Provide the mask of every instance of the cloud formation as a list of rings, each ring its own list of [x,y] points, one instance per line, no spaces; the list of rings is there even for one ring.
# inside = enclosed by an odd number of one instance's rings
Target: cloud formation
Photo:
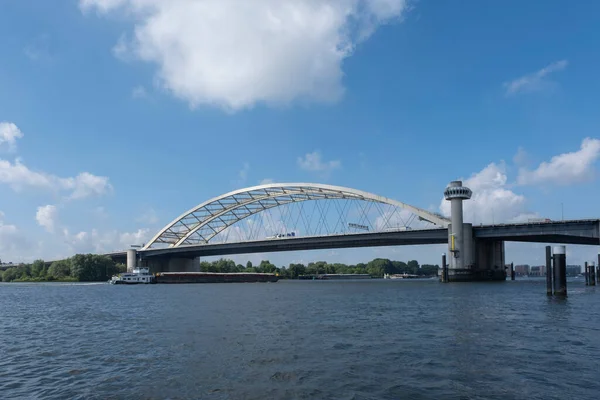
[[[132,89],[132,91],[131,95],[133,99],[143,99],[148,97],[148,94],[144,86],[138,85]]]
[[[298,157],[297,162],[300,168],[307,171],[313,172],[317,172],[325,174],[329,174],[332,170],[341,168],[341,163],[339,160],[323,161],[321,153],[318,151],[313,151],[315,152],[305,154],[304,157]]]
[[[43,227],[50,233],[54,233],[55,229],[55,225],[58,215],[56,206],[52,205],[47,205],[38,207],[36,215],[36,219],[39,225]]]
[[[117,11],[131,18],[135,25],[131,39],[122,36],[113,50],[118,57],[125,59],[133,58],[158,65],[157,79],[162,87],[194,108],[200,105],[213,105],[232,111],[253,107],[256,103],[287,104],[298,99],[322,102],[334,102],[342,96],[342,61],[351,55],[356,45],[365,40],[381,25],[401,18],[407,8],[407,0],[298,0],[292,1],[270,0],[239,1],[235,0],[80,0],[80,6],[84,13],[95,10],[100,16]]]
[[[150,207],[146,207],[142,214],[141,214],[139,218],[136,219],[137,222],[142,223],[147,225],[151,225],[156,224],[159,220],[158,216],[154,208]]]
[[[69,192],[68,199],[75,200],[108,194],[112,191],[112,186],[109,182],[108,177],[98,176],[91,174],[87,172],[83,172],[74,177],[68,177],[64,178],[43,172],[34,171],[30,169],[18,159],[13,163],[7,160],[0,159],[0,182],[8,185],[14,190],[18,192],[27,187],[52,191],[65,191]]]
[[[549,162],[543,162],[534,170],[529,170],[525,168],[520,168],[517,180],[520,185],[544,184],[547,183],[559,185],[566,185],[586,181],[594,177],[594,165],[600,155],[600,139],[586,138],[582,141],[579,151],[569,152],[552,157]]]
[[[507,96],[514,95],[521,92],[532,92],[541,89],[543,86],[544,79],[551,73],[563,70],[568,66],[568,60],[559,60],[561,61],[554,62],[534,73],[526,75],[508,82],[504,83]]]
[[[72,235],[67,228],[63,228],[62,234],[71,254],[82,253],[93,253],[100,254],[115,251],[121,251],[128,248],[132,245],[140,245],[146,242],[150,238],[151,234],[150,229],[139,229],[134,232],[119,232],[117,231],[101,232],[95,228],[90,231],[81,231]]]
[[[4,213],[0,210],[0,257],[2,258],[2,262],[14,261],[8,257],[12,257],[11,256],[24,253],[31,249],[31,244],[25,235],[20,231],[16,225],[10,224],[6,224],[4,221]]]
[[[470,222],[474,224],[482,224],[505,222],[514,222],[525,221],[529,218],[536,218],[537,214],[526,211],[526,197],[510,190],[507,183],[508,179],[505,164],[492,163],[462,182],[473,191],[472,199],[464,201],[464,214],[465,222]],[[446,216],[450,216],[450,202],[442,198],[440,205],[440,212]]]
[[[109,181],[108,177],[98,176],[92,174],[88,172],[83,172],[74,177],[60,177],[43,172],[34,171],[30,169],[18,158],[13,162],[6,160],[0,158],[0,184],[4,183],[10,186],[14,191],[20,191],[24,188],[29,187],[51,191],[69,191],[68,199],[75,200],[81,199],[93,196],[98,196],[106,194],[112,191],[112,187]],[[14,123],[6,122],[0,122],[0,146],[7,142],[10,150],[16,150],[16,140],[25,137],[21,131]]]
[[[3,145],[7,145],[9,151],[16,151],[16,141],[24,136],[20,130],[14,123],[6,122],[0,122],[0,149]]]

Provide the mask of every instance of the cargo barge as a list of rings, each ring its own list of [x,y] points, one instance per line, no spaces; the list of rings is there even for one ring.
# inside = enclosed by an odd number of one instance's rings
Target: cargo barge
[[[262,282],[277,282],[279,278],[277,275],[268,273],[222,273],[200,272],[164,272],[160,273],[156,273],[154,276],[155,283],[172,284],[183,283],[239,283],[243,282],[247,283]]]
[[[298,279],[305,280],[343,280],[348,279],[346,280],[363,279],[370,279],[372,278],[370,274],[317,274],[313,275],[302,275],[298,276]]]

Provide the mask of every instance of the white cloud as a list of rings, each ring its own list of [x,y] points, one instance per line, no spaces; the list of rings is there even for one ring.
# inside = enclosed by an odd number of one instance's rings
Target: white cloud
[[[259,181],[259,185],[270,184],[270,183],[274,183],[274,180],[270,178],[266,178]]]
[[[431,228],[432,224],[428,222],[419,220],[411,211],[404,209],[387,207],[389,208],[374,219],[375,221],[372,227],[377,231],[401,229],[406,227],[412,229]]]
[[[64,228],[62,232],[64,240],[68,247],[70,256],[77,253],[104,253],[116,251],[121,251],[130,247],[130,245],[141,245],[151,237],[151,232],[147,229],[139,229],[134,232],[125,232],[121,233],[117,231],[101,232],[96,229],[89,231],[81,231],[75,234],[71,234],[67,228]]]
[[[298,157],[297,162],[300,168],[307,171],[316,172],[320,172],[326,174],[330,172],[335,169],[341,168],[341,162],[338,160],[333,160],[325,162],[322,159],[322,154],[318,151],[313,151],[315,152],[305,154],[305,157]]]
[[[248,164],[247,162],[243,164],[243,168],[239,171],[239,177],[240,181],[244,182],[247,180],[247,176],[250,168],[249,162]]]
[[[470,222],[474,224],[487,223],[515,222],[525,220],[533,216],[537,217],[537,214],[526,211],[526,199],[523,195],[517,194],[510,189],[507,184],[507,177],[504,164],[499,164],[491,163],[481,171],[472,175],[471,177],[463,181],[463,185],[469,187],[473,193],[472,198],[463,202],[465,222]],[[450,202],[442,198],[440,205],[440,212],[446,216],[450,216]]]
[[[147,91],[146,90],[144,86],[138,85],[132,89],[132,98],[137,99],[143,99],[148,97]]]
[[[52,205],[46,205],[38,207],[36,215],[36,219],[39,225],[45,228],[49,233],[54,233],[55,228],[55,224],[57,220],[58,214],[56,206]]]
[[[69,257],[77,253],[97,253],[99,254],[127,249],[132,244],[142,244],[150,238],[152,232],[148,229],[144,228],[133,232],[120,232],[116,230],[106,231],[101,231],[95,228],[89,230],[83,230],[76,233],[72,233],[70,228],[62,224],[59,218],[57,207],[50,205],[38,207],[36,218],[39,225],[43,226],[48,232],[54,234],[49,236],[49,243],[52,250],[42,249],[40,254],[36,254],[34,258],[43,257],[51,257],[51,259],[59,259],[63,257]]]
[[[0,183],[8,184],[14,191],[19,191],[26,187],[30,187],[47,190],[56,191],[69,191],[69,199],[81,199],[96,195],[104,195],[113,190],[107,177],[93,175],[87,172],[83,172],[74,177],[68,177],[64,178],[43,172],[32,171],[17,158],[12,164],[9,160],[0,159]],[[0,122],[0,146],[4,143],[8,143],[9,149],[16,150],[16,140],[24,136],[20,130],[14,123],[6,122]]]
[[[552,157],[549,162],[543,162],[533,171],[521,167],[517,180],[519,184],[524,185],[550,183],[561,185],[566,185],[585,181],[591,179],[594,175],[594,165],[600,155],[600,139],[585,138],[582,143],[579,151],[565,153]]]
[[[529,158],[527,153],[523,147],[519,147],[516,154],[514,155],[513,160],[514,164],[518,165],[523,165],[527,163],[528,159]]]
[[[506,91],[506,95],[513,95],[522,92],[529,92],[538,90],[543,87],[544,80],[550,73],[560,71],[566,68],[568,64],[568,60],[559,60],[561,61],[554,62],[538,71],[534,73],[523,76],[509,82],[505,82],[504,85]]]
[[[5,144],[7,144],[9,151],[16,151],[16,141],[24,136],[20,129],[13,123],[7,122],[0,122],[0,148]]]
[[[142,214],[136,221],[140,223],[152,225],[158,223],[159,219],[155,210],[151,207],[146,207]]]
[[[93,196],[100,196],[109,193],[112,189],[107,177],[93,175],[87,172],[83,172],[72,178],[59,178],[63,188],[72,190],[70,197],[72,199],[81,199]]]
[[[2,262],[15,262],[23,260],[23,255],[26,254],[28,255],[31,249],[31,244],[28,238],[20,231],[16,225],[10,224],[6,224],[4,221],[4,213],[0,211],[0,255]]]
[[[31,170],[18,159],[13,163],[6,160],[0,159],[0,182],[9,185],[14,191],[21,191],[23,188],[28,187],[53,191],[66,191],[70,192],[67,198],[75,200],[93,196],[105,195],[112,191],[112,187],[107,177],[93,175],[87,172],[83,172],[74,177],[61,178],[51,174]]]
[[[239,189],[246,185],[246,183],[248,178],[248,174],[250,170],[250,165],[248,162],[244,162],[242,168],[238,171],[237,175],[237,179],[233,179],[229,182],[236,188],[234,189]]]
[[[105,208],[102,206],[98,206],[91,210],[91,211],[93,215],[97,218],[102,220],[107,219],[109,215]]]
[[[351,55],[356,45],[365,40],[381,25],[399,19],[407,9],[407,0],[297,0],[293,1],[269,0],[240,1],[234,0],[80,0],[80,6],[84,13],[94,9],[100,14],[121,10],[134,21],[133,39],[129,41],[122,35],[113,51],[121,58],[133,57],[158,66],[157,78],[162,86],[194,107],[205,104],[218,106],[231,111],[252,107],[255,103],[286,104],[298,99],[332,103],[342,96],[342,61]]]

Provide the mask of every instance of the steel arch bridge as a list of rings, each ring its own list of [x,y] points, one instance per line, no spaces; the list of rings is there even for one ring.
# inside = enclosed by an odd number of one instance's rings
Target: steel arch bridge
[[[447,228],[450,221],[442,216],[389,198],[350,188],[323,184],[303,183],[272,183],[236,190],[213,198],[198,205],[187,211],[175,219],[158,232],[142,249],[147,250],[158,244],[167,245],[172,248],[188,245],[207,243],[212,239],[236,223],[256,214],[277,207],[314,200],[324,200],[341,199],[388,205],[408,211],[422,221],[428,222],[436,226]]]

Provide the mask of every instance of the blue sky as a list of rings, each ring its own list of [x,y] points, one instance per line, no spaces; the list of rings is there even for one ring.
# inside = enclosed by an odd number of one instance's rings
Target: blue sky
[[[563,1],[494,3],[475,1],[448,2],[388,0],[296,1],[265,0],[243,3],[232,0],[163,2],[156,0],[65,0],[49,2],[22,0],[0,4],[0,226],[0,259],[15,261],[65,256],[81,251],[100,251],[122,248],[134,240],[144,240],[182,212],[210,197],[269,179],[279,182],[321,182],[357,188],[440,212],[443,189],[451,179],[466,178],[476,194],[466,207],[467,218],[475,222],[508,221],[537,217],[560,218],[562,202],[565,218],[598,218],[597,158],[600,153],[598,53],[600,3]],[[268,257],[280,263],[324,259],[354,262],[381,256],[437,262],[425,248],[389,248],[251,256],[252,260]],[[538,258],[528,245],[510,245],[509,258],[534,264]],[[597,249],[573,246],[573,261],[591,260]]]

